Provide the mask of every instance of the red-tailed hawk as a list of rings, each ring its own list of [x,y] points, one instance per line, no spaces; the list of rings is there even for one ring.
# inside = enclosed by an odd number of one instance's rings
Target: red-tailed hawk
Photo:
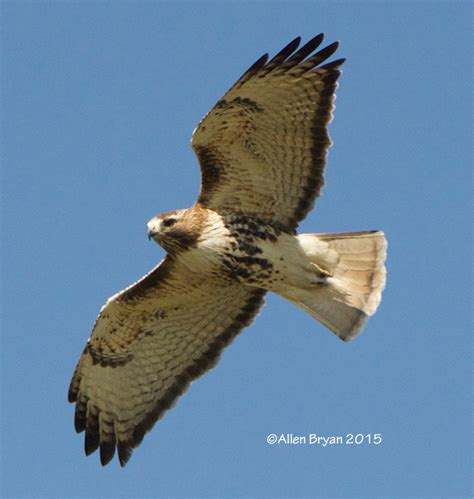
[[[69,401],[76,403],[75,428],[77,432],[85,431],[85,451],[87,456],[99,448],[103,466],[113,458],[116,448],[122,467],[153,425],[197,377],[214,366],[221,352],[243,328],[251,323],[262,305],[267,290],[277,293],[303,309],[345,341],[357,334],[378,307],[385,282],[386,239],[381,231],[329,234],[296,234],[296,228],[311,208],[323,185],[323,172],[327,150],[331,144],[327,129],[331,116],[336,85],[344,59],[325,62],[337,50],[338,42],[314,53],[324,39],[321,33],[299,49],[300,37],[294,40],[269,61],[267,53],[251,66],[199,124],[192,137],[192,146],[199,159],[202,172],[202,184],[198,200],[193,207],[156,216],[148,222],[148,235],[168,252],[162,262],[140,280],[110,298],[101,310],[73,376],[69,391]]]

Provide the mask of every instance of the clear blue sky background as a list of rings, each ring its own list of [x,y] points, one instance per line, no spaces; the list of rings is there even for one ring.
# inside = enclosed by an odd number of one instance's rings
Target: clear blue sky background
[[[471,480],[471,226],[471,7],[469,2],[168,2],[3,2],[2,7],[2,214],[2,496],[71,497],[172,497],[469,496]],[[236,78],[265,51],[273,53],[298,34],[307,39],[321,31],[342,42],[339,55],[347,57],[330,134],[333,139],[323,196],[300,229],[305,232],[385,229],[389,241],[388,284],[380,310],[357,341],[345,345],[306,314],[273,295],[253,326],[243,332],[223,355],[218,367],[197,381],[147,437],[123,471],[115,461],[107,468],[100,467],[97,456],[83,456],[83,436],[73,432],[73,408],[65,399],[70,377],[99,309],[107,297],[139,277],[164,255],[161,249],[147,241],[145,224],[153,214],[193,204],[199,188],[199,170],[188,141],[193,128]],[[268,433],[335,435],[381,433],[384,441],[380,446],[271,446],[266,443]]]

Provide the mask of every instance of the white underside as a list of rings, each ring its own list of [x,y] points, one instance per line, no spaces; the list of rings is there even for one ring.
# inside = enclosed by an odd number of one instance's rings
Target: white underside
[[[257,255],[272,264],[271,279],[251,283],[241,279],[244,284],[261,287],[279,294],[304,310],[323,324],[345,341],[355,336],[362,328],[370,316],[374,314],[381,301],[381,295],[385,285],[386,271],[384,266],[387,243],[382,231],[336,234],[305,234],[293,236],[284,233],[280,235],[276,242],[260,239],[256,241],[262,252]],[[215,264],[217,269],[220,263],[223,251],[229,251],[229,233],[222,223],[222,219],[215,213],[215,221],[211,218],[197,249],[188,251],[185,257],[189,260],[190,271],[204,265]]]
[[[361,330],[370,316],[374,314],[380,304],[382,292],[385,286],[386,274],[385,263],[387,243],[382,231],[345,234],[305,234],[297,236],[282,235],[276,243],[262,242],[263,256],[273,264],[278,277],[266,288],[282,296],[301,308],[318,320],[344,340],[349,340]]]

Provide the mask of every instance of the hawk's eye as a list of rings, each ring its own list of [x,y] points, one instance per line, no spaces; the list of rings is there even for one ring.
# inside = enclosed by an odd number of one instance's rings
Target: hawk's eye
[[[168,219],[164,219],[163,222],[162,222],[165,227],[169,227],[175,224],[177,220],[175,219],[177,218],[166,218]]]

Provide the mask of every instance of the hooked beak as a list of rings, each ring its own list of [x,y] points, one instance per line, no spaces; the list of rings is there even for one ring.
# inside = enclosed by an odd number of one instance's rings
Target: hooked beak
[[[149,240],[153,240],[155,235],[158,233],[156,231],[152,226],[148,225],[147,228],[147,236]]]
[[[161,223],[155,219],[153,219],[148,222],[147,227],[147,235],[149,240],[154,240],[155,242],[159,242],[156,240],[160,237]]]

